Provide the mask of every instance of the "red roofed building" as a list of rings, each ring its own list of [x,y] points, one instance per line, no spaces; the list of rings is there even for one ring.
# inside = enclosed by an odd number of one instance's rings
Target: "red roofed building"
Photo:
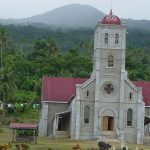
[[[147,107],[150,107],[150,82],[138,81],[133,81],[134,84],[138,87],[142,87],[142,93],[143,99],[145,103],[146,108]]]
[[[97,25],[95,30],[94,43],[93,71],[89,79],[73,78],[68,78],[44,77],[42,87],[42,108],[39,126],[39,134],[56,137],[65,136],[71,137],[71,139],[93,139],[97,138],[101,140],[105,138],[116,138],[121,141],[125,140],[126,142],[142,144],[144,139],[144,127],[145,105],[147,115],[150,114],[150,83],[148,82],[135,81],[133,82],[128,79],[125,67],[126,34],[126,26],[122,24],[120,18],[112,14],[110,10],[110,14],[105,16]]]
[[[42,101],[52,102],[59,103],[68,103],[72,98],[73,97],[74,97],[76,93],[75,94],[76,90],[76,84],[80,84],[84,83],[87,79],[75,78],[64,78],[58,77],[60,78],[54,77],[44,77],[43,80],[43,88],[42,97]]]

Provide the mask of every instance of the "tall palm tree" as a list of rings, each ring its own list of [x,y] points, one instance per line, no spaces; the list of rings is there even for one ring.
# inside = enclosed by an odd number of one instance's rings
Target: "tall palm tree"
[[[0,62],[1,74],[1,78],[3,78],[3,50],[7,45],[9,37],[8,34],[7,30],[2,26],[0,28]]]
[[[2,96],[3,104],[3,124],[5,120],[5,101],[8,97],[9,99],[11,95],[12,96],[14,90],[16,86],[15,86],[13,81],[12,80],[12,72],[9,72],[11,71],[7,68],[6,70],[6,66],[4,69],[3,62],[3,51],[6,47],[8,43],[9,38],[7,30],[2,26],[0,28],[0,71],[1,75],[0,80],[0,95]]]
[[[5,101],[8,100],[12,100],[14,97],[15,89],[16,91],[16,86],[14,80],[14,75],[13,71],[10,70],[9,67],[5,66],[4,71],[3,69],[4,73],[3,71],[3,77],[0,81],[0,93],[2,97],[3,101],[3,125],[5,121]]]
[[[59,53],[59,47],[57,43],[54,39],[50,38],[48,38],[44,41],[45,43],[45,49],[49,55],[54,55]]]

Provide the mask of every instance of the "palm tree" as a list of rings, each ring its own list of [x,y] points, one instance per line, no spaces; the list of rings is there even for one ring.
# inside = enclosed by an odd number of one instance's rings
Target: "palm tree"
[[[9,98],[9,100],[11,95],[12,97],[13,90],[14,92],[16,86],[15,86],[13,81],[12,78],[12,72],[8,69],[7,65],[4,69],[3,60],[3,52],[6,47],[7,47],[9,39],[9,36],[7,31],[2,25],[0,28],[0,71],[1,75],[0,80],[0,95],[2,96],[3,106],[3,122],[4,124],[5,116],[5,100]]]
[[[1,78],[3,78],[3,49],[7,46],[8,40],[8,36],[9,38],[7,30],[3,27],[1,25],[0,30],[0,60],[1,74]]]
[[[54,39],[50,38],[48,38],[44,41],[45,43],[45,50],[47,51],[48,55],[54,55],[59,53],[59,47],[57,43]]]
[[[9,67],[5,66],[4,70],[3,71],[3,77],[0,81],[0,93],[2,97],[3,101],[3,125],[5,121],[5,101],[8,100],[12,100],[14,98],[14,94],[16,89],[16,86],[14,80],[14,75],[13,71],[10,70]]]

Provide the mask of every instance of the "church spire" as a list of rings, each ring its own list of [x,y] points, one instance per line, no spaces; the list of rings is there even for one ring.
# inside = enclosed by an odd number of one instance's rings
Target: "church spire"
[[[110,9],[110,15],[112,15],[112,9]]]

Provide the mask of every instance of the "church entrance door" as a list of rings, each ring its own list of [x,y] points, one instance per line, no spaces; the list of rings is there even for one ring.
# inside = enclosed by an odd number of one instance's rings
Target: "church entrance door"
[[[114,117],[106,116],[104,116],[103,119],[103,130],[106,131],[113,131],[114,129]]]

